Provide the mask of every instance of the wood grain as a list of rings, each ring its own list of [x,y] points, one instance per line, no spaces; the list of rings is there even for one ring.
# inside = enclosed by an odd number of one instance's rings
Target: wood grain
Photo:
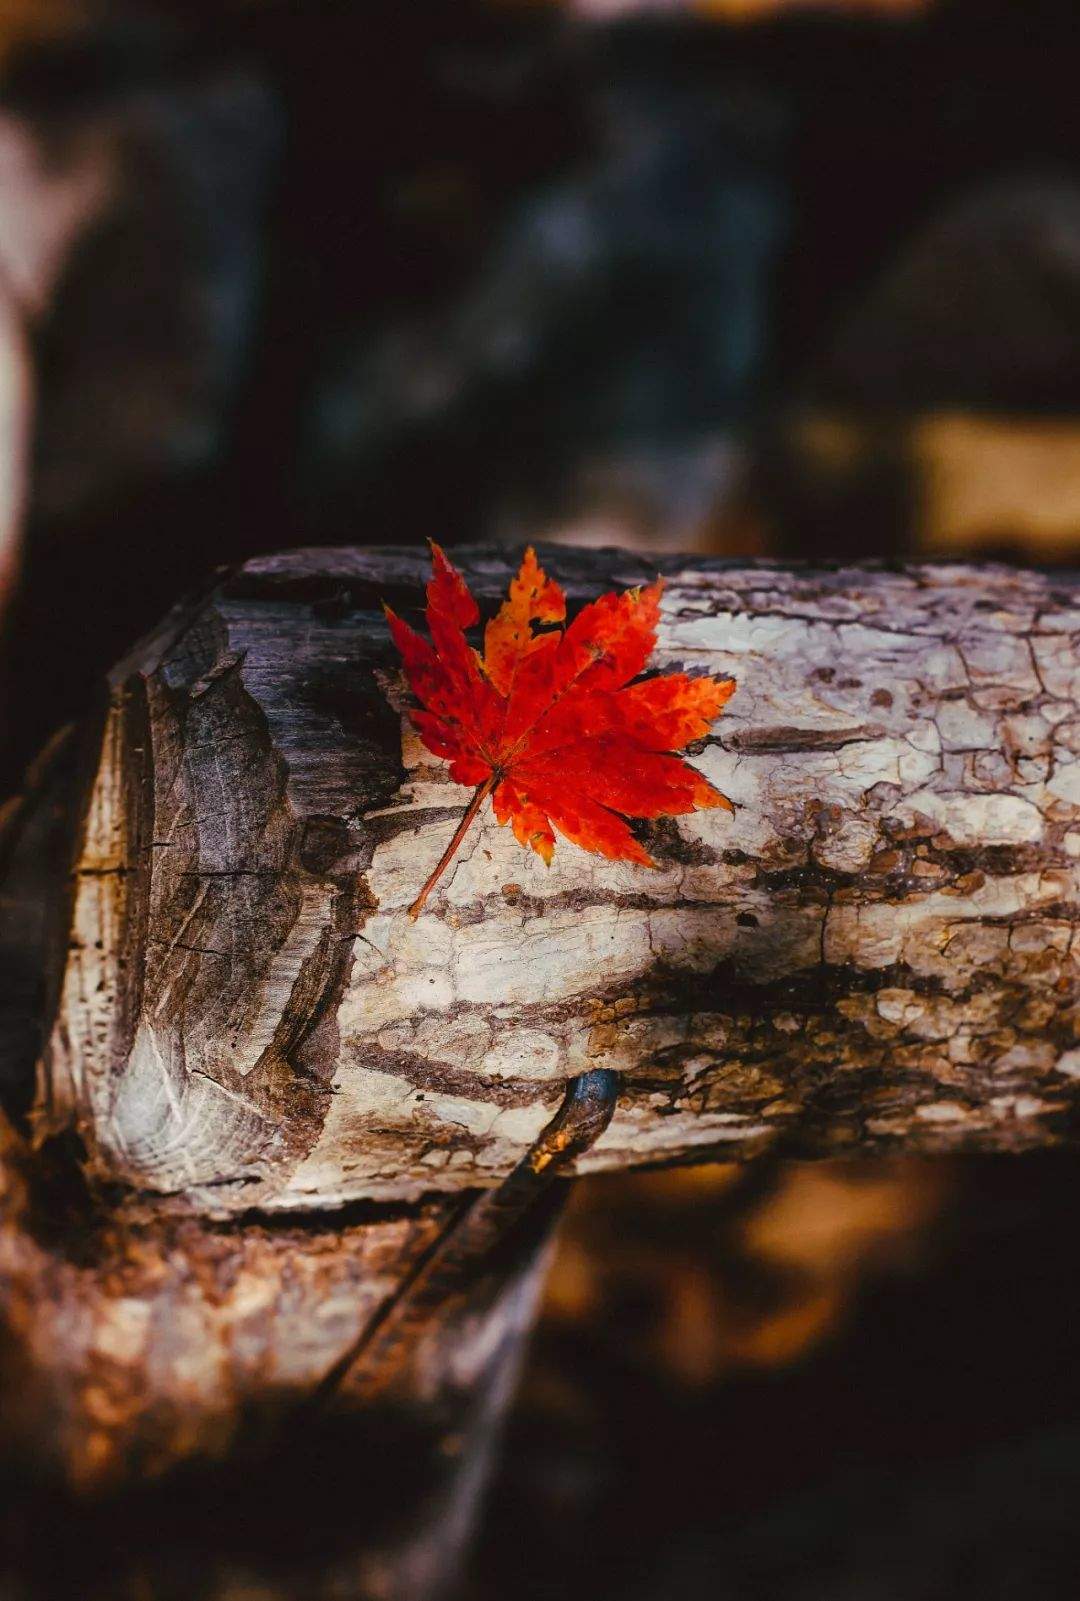
[[[309,550],[252,561],[175,614],[113,674],[77,858],[70,944],[55,1020],[40,1066],[38,1128],[78,1130],[93,1177],[182,1198],[205,1212],[331,1208],[361,1197],[392,1201],[497,1182],[555,1110],[569,1076],[598,1065],[623,1075],[619,1110],[582,1170],[660,1161],[748,1157],[779,1142],[789,1151],[1015,1149],[1073,1139],[1080,1078],[1075,941],[1080,824],[1080,606],[1075,577],[988,567],[804,570],[668,559],[657,665],[734,674],[740,685],[727,713],[692,758],[738,805],[646,828],[659,871],[603,862],[562,841],[548,870],[485,815],[415,925],[404,912],[445,845],[468,798],[408,730],[403,681],[379,610],[382,598],[416,620],[427,560],[419,551]],[[637,557],[552,548],[546,559],[575,602],[651,575]],[[458,554],[483,606],[495,604],[516,555],[475,548]]]

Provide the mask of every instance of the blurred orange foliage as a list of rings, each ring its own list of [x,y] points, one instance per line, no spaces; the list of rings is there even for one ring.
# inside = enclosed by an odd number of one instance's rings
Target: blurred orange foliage
[[[755,1189],[760,1176],[731,1164],[598,1179],[577,1188],[548,1287],[545,1314],[551,1325],[587,1323],[599,1340],[617,1342],[621,1351],[680,1386],[696,1388],[713,1384],[736,1369],[781,1367],[794,1362],[841,1325],[867,1277],[916,1267],[927,1246],[927,1226],[939,1215],[951,1190],[951,1174],[946,1164],[885,1160],[784,1164],[763,1193]]]

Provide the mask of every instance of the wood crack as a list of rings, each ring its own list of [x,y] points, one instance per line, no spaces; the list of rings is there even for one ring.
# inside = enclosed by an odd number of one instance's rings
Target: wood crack
[[[644,826],[655,873],[588,856],[561,840],[549,871],[481,809],[473,834],[414,926],[404,914],[458,826],[465,801],[409,731],[397,682],[387,695],[390,642],[375,603],[382,594],[413,614],[422,603],[423,552],[337,549],[288,553],[250,563],[129,660],[89,795],[58,1017],[47,1054],[61,1089],[52,1111],[82,1130],[98,1177],[199,1196],[199,1206],[316,1210],[361,1197],[394,1200],[495,1184],[531,1144],[563,1083],[594,1065],[618,1070],[628,1090],[587,1168],[687,1159],[706,1151],[741,1157],[796,1132],[803,1149],[1019,1149],[1073,1138],[1080,1095],[1080,782],[1076,580],[1000,568],[831,566],[827,570],[669,559],[655,668],[729,672],[739,683],[730,713],[691,758],[737,807]],[[642,562],[613,553],[552,550],[545,557],[577,604],[606,589],[650,576]],[[510,567],[500,552],[464,549],[460,563],[478,595],[495,597]]]

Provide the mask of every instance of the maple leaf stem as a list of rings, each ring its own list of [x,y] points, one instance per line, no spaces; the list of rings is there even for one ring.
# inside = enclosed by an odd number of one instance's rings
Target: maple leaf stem
[[[493,772],[476,790],[453,836],[438,863],[408,910],[409,917],[414,920],[418,917],[431,891],[454,856],[480,808],[497,784],[501,775]]]

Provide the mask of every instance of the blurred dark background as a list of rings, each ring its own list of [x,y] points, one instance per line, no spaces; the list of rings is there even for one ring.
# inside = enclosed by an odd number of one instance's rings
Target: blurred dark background
[[[712,4],[439,0],[117,5],[78,0],[5,0],[0,28],[0,802],[54,728],[87,710],[102,672],[179,597],[223,563],[292,544],[542,539],[790,559],[950,557],[1074,563],[1080,548],[1080,52],[1076,0],[712,0]],[[726,1169],[592,1183],[577,1193],[470,1580],[469,1601],[593,1597],[622,1601],[922,1601],[1073,1596],[1079,1589],[1080,1391],[1073,1351],[1080,1301],[1073,1264],[1074,1162],[1048,1156],[945,1166],[768,1168],[741,1179]]]
[[[752,0],[694,8],[598,0],[569,7],[495,0],[96,6],[88,0],[7,0],[0,12],[0,298],[6,297],[5,455],[26,465],[24,505],[2,512],[0,548],[21,546],[22,580],[9,606],[4,788],[50,727],[81,709],[93,678],[208,568],[251,553],[301,543],[544,537],[745,555],[1013,554],[1068,560],[1080,522],[1080,139],[1075,6],[1068,0],[859,0],[830,7]]]

